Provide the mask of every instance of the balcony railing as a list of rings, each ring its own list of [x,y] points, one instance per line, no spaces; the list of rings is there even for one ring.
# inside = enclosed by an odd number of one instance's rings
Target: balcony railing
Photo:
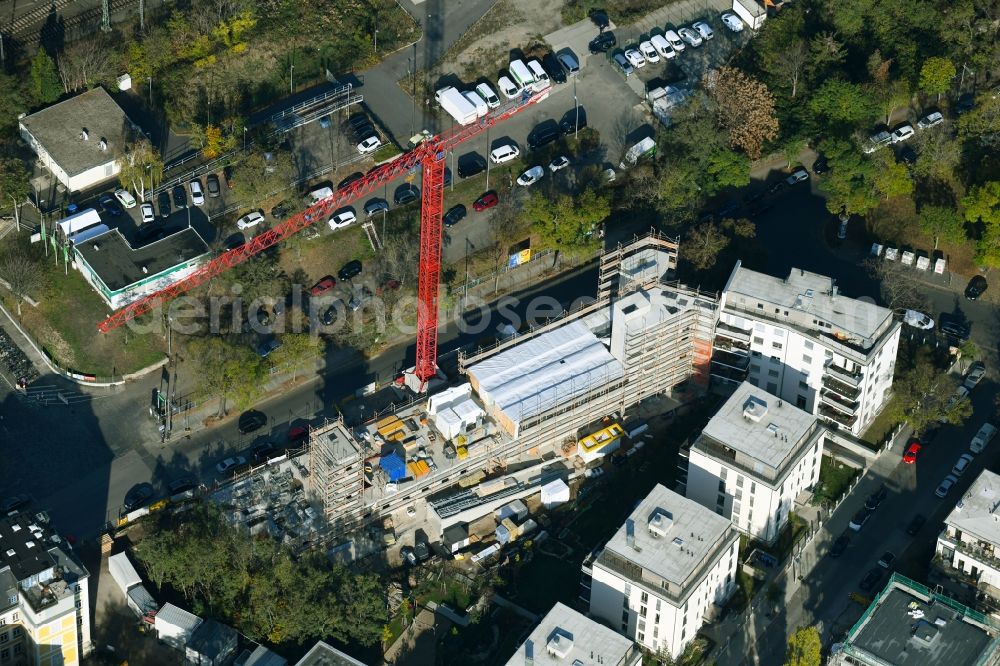
[[[862,379],[862,374],[859,372],[851,372],[841,367],[831,363],[825,367],[825,372],[837,379],[845,382],[852,386],[859,386]]]
[[[747,343],[750,341],[752,330],[741,329],[730,325],[720,321],[717,325],[716,330],[717,334],[723,335],[735,340]]]
[[[840,395],[853,400],[857,399],[860,395],[861,391],[859,387],[852,386],[846,383],[839,381],[829,374],[825,374],[822,378],[822,383],[824,387]]]
[[[857,416],[850,416],[829,406],[822,402],[819,407],[819,414],[824,417],[828,418],[846,427],[852,427],[857,420]]]
[[[750,358],[748,355],[732,353],[718,348],[713,354],[711,359],[713,363],[717,363],[741,371],[746,371],[750,362]]]
[[[1000,558],[992,546],[986,548],[973,544],[958,540],[948,535],[946,527],[939,536],[939,539],[956,550],[985,564],[996,570],[1000,570]]]
[[[821,394],[823,402],[850,415],[855,414],[859,407],[859,402],[848,400],[830,391],[824,390]]]
[[[713,362],[710,367],[710,374],[722,380],[739,384],[745,380],[748,374],[747,370],[740,371],[730,367]]]

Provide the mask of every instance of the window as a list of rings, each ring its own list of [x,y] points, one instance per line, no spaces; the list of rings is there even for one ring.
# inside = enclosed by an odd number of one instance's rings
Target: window
[[[750,491],[751,495],[755,493],[755,487],[756,489],[755,482],[751,482],[751,486]]]
[[[23,632],[22,628],[18,627],[15,627],[12,632],[12,636],[16,639],[22,636]]]
[[[803,390],[808,390],[808,385],[806,381],[800,379],[799,384],[799,388]]]
[[[761,369],[762,368],[758,365],[756,364],[752,364],[748,367],[750,367],[750,372],[753,373],[759,373]]]
[[[0,633],[0,643],[4,643],[8,642],[10,638],[9,634],[10,633],[5,631],[5,632]]]
[[[754,497],[751,496],[749,499],[749,507],[752,509],[754,505]]]
[[[777,350],[781,350],[783,347],[782,343],[774,342],[772,342],[772,348],[776,349]]]
[[[771,361],[776,363],[780,363],[781,361],[780,357],[772,355],[773,356],[770,356]]]
[[[811,356],[803,354],[802,359],[803,363],[807,364],[811,364],[813,360]]]
[[[627,628],[629,618],[629,614],[627,610],[623,610],[622,615],[622,625]]]
[[[654,623],[658,625],[660,621],[660,616],[658,612],[655,616],[655,618]],[[654,635],[655,637],[655,632]]]
[[[740,489],[736,489],[735,494],[735,498],[738,502],[742,500],[742,490]]]
[[[19,643],[19,644],[14,645],[13,650],[14,655],[18,655],[22,653],[23,651],[23,643]]]
[[[7,648],[3,648],[5,649],[0,650],[0,659],[4,660],[5,661],[9,659],[10,657],[10,650]]]
[[[655,639],[658,638],[658,626],[654,626],[653,631],[654,645],[654,649],[656,644],[656,643]]]
[[[796,402],[797,407],[801,409],[806,409],[807,404],[807,400],[806,396],[802,395],[798,395]]]
[[[637,639],[639,643],[643,643],[644,641],[644,633],[641,633],[641,632],[637,634]]]
[[[638,631],[643,632],[645,631],[645,620],[641,618],[638,621]]]
[[[722,480],[726,480],[728,475],[728,472],[727,468],[723,467],[720,471],[720,477]]]
[[[744,478],[742,475],[738,475],[737,478],[736,484],[737,488],[742,488],[744,484]]]
[[[775,394],[777,391],[777,384],[772,382],[768,382],[766,390],[770,393]]]
[[[763,310],[764,307],[762,303],[758,303],[757,306],[758,309]]]
[[[812,342],[808,341],[804,341],[804,348],[808,350],[812,350],[814,346]]]
[[[779,371],[776,369],[770,369],[768,372],[768,376],[773,378],[777,378],[779,375]]]
[[[756,337],[756,335],[753,339],[754,343],[762,345],[764,343],[764,339],[761,337]]]
[[[644,591],[643,591],[640,598],[641,604],[647,604],[648,602],[648,593]],[[643,614],[645,614],[644,611]]]
[[[758,358],[762,357],[762,355],[760,351],[755,350],[751,351],[751,356]]]
[[[721,494],[725,492],[725,489],[726,485],[724,480],[720,480],[718,484],[718,492]]]

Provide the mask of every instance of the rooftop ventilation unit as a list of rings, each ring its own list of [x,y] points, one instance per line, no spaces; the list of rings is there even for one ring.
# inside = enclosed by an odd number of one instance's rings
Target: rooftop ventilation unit
[[[82,128],[80,134],[78,135],[80,139],[80,140],[85,141],[89,140],[89,133],[87,129],[86,128]]]
[[[672,541],[672,543],[683,550],[683,546],[684,542],[682,538],[680,537],[675,537]]]
[[[764,401],[754,397],[749,397],[743,405],[743,417],[754,422],[758,422],[763,418],[767,411],[767,405]]]
[[[101,151],[106,151],[108,147],[108,143],[107,143],[106,139],[102,138],[99,142],[98,146]]]
[[[14,549],[8,549],[6,552],[7,557],[11,557],[15,556],[16,552]]]
[[[662,510],[657,509],[650,518],[648,524],[648,529],[651,535],[655,537],[664,537],[669,530],[673,522],[672,518],[664,513]]]
[[[767,430],[772,433],[775,437],[777,437],[779,433],[779,428],[776,424],[772,423],[771,423],[767,426]]]
[[[546,647],[549,654],[559,659],[565,659],[572,650],[574,641],[572,637],[563,632],[561,629],[557,628],[549,640]]]

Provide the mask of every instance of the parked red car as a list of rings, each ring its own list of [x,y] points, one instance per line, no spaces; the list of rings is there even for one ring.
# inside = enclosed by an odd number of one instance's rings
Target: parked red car
[[[499,199],[497,193],[489,190],[474,202],[473,207],[476,212],[481,212],[497,205]]]
[[[917,441],[911,441],[903,456],[903,462],[907,464],[911,464],[915,463],[918,454],[922,447]]]
[[[320,296],[328,292],[336,286],[336,279],[330,275],[324,277],[311,288],[310,295],[314,297]]]
[[[292,428],[288,432],[288,440],[289,444],[295,444],[304,442],[308,437],[309,430],[307,426],[297,426]]]

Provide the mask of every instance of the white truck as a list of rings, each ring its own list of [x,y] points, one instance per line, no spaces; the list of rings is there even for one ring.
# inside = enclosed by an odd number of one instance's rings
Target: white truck
[[[476,121],[479,116],[476,107],[459,91],[453,87],[446,87],[436,92],[436,98],[443,109],[447,112],[461,125],[467,125]]]
[[[647,98],[650,103],[653,113],[662,124],[669,127],[671,123],[670,115],[670,111],[676,107],[684,103],[688,96],[685,90],[674,86],[666,86],[652,89],[647,92]]]
[[[989,423],[984,423],[971,441],[969,448],[972,453],[977,454],[983,451],[994,437],[997,431],[996,427]]]
[[[735,14],[754,31],[760,29],[767,16],[767,11],[763,5],[753,0],[733,0],[732,10]]]
[[[648,137],[642,140],[631,147],[626,153],[623,160],[620,164],[620,168],[624,169],[634,165],[640,158],[647,157],[654,155],[656,151],[656,143],[652,138]]]

